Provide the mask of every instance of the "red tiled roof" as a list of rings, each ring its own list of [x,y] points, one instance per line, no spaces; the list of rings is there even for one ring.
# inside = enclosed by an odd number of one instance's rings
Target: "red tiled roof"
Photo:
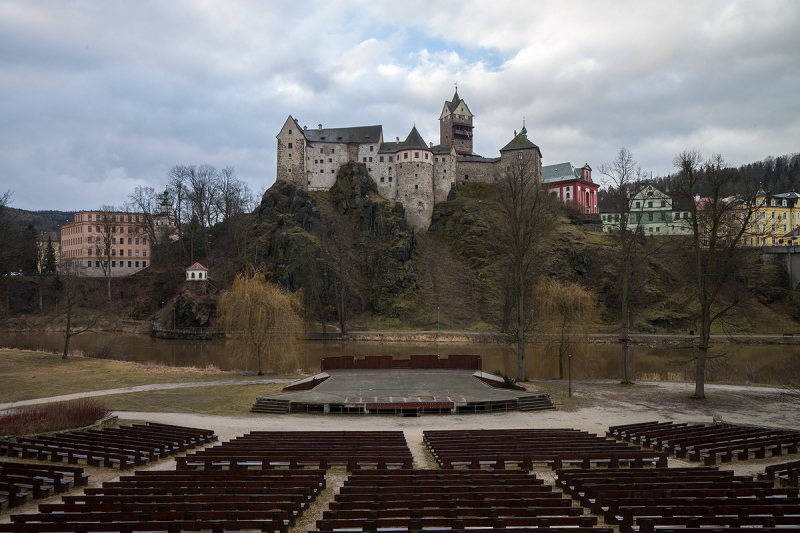
[[[186,269],[188,271],[199,270],[205,271],[209,270],[198,262],[196,262],[191,266]]]

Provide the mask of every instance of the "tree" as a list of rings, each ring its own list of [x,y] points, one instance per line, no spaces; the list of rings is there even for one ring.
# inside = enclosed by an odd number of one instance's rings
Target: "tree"
[[[57,260],[54,245],[52,241],[52,236],[48,234],[47,243],[43,250],[42,267],[42,274],[55,274],[57,267]]]
[[[145,214],[141,217],[137,217],[134,221],[135,227],[150,239],[151,249],[154,254],[158,254],[159,244],[163,242],[163,236],[158,234],[158,231],[154,224],[154,215],[160,214],[162,195],[155,192],[154,187],[145,187],[137,186],[132,194],[128,196],[129,202],[126,206],[125,210],[130,212]]]
[[[561,283],[555,280],[546,278],[536,285],[533,291],[533,304],[537,312],[543,332],[549,334],[547,345],[550,351],[555,351],[558,359],[559,373],[559,379],[564,379],[563,365],[564,357],[576,348],[573,343],[573,339],[580,338],[584,344],[588,341],[590,328],[595,319],[597,309],[595,295],[589,290],[575,283]]]
[[[498,255],[510,273],[511,299],[513,303],[513,320],[506,338],[516,345],[518,360],[518,381],[526,381],[525,342],[533,328],[532,314],[528,307],[530,288],[537,273],[537,268],[555,225],[556,198],[541,185],[539,162],[533,150],[519,151],[519,159],[507,167],[507,171],[498,175],[496,179],[501,188],[495,200],[497,219],[495,227],[495,242]]]
[[[287,368],[297,344],[301,340],[304,327],[302,297],[268,281],[264,271],[248,269],[247,272],[237,275],[230,289],[222,293],[218,307],[218,311],[227,333],[231,335],[234,342],[258,360],[258,375],[263,375],[265,366]],[[272,360],[271,355],[279,351],[284,356],[278,361]]]
[[[62,263],[59,277],[63,304],[61,313],[57,314],[56,319],[63,319],[63,326],[62,333],[65,339],[62,359],[68,359],[70,341],[74,337],[91,330],[100,319],[100,315],[96,315],[83,319],[77,316],[76,307],[86,301],[85,290],[80,284],[80,267],[74,262],[69,261]]]
[[[744,183],[738,191],[733,188],[734,173],[719,154],[704,162],[697,151],[685,151],[674,158],[673,162],[678,171],[673,180],[674,191],[689,205],[691,232],[683,248],[690,262],[699,318],[699,337],[698,354],[695,360],[695,398],[705,398],[704,390],[706,366],[709,356],[711,327],[739,303],[739,295],[730,286],[734,284],[738,269],[744,264],[740,242],[748,230],[755,210],[755,192]]]
[[[97,230],[101,235],[95,234],[95,253],[97,257],[97,263],[101,268],[107,281],[107,296],[110,303],[111,300],[111,291],[112,263],[111,261],[112,253],[117,253],[113,246],[117,238],[117,215],[114,206],[104,205],[99,208]],[[123,228],[119,227],[120,234]]]
[[[621,328],[623,384],[631,384],[629,370],[630,366],[629,359],[630,297],[632,293],[632,278],[638,266],[642,264],[645,256],[642,252],[644,241],[641,230],[641,208],[637,211],[631,207],[631,198],[637,183],[642,179],[642,173],[629,151],[622,147],[613,162],[601,165],[600,172],[607,178],[609,189],[613,189],[611,196],[615,205],[613,237],[617,251],[615,255],[619,269],[620,313],[620,324]],[[642,279],[636,286],[644,284]]]

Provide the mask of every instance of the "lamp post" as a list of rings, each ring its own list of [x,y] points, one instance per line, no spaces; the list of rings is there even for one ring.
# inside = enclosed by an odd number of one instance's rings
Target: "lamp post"
[[[569,387],[569,397],[571,397],[571,390],[572,392],[571,385],[571,363],[572,355],[568,355],[568,367]]]
[[[440,330],[440,318],[439,306],[437,306],[437,334]]]

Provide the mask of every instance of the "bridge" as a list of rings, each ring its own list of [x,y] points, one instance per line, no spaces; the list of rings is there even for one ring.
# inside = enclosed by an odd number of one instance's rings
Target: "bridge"
[[[790,289],[795,290],[800,282],[800,245],[796,246],[765,246],[761,248],[761,261],[764,263],[774,263],[780,261],[784,266],[789,274],[790,282]]]

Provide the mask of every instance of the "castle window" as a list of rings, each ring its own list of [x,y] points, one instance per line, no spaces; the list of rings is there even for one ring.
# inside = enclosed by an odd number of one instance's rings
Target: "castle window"
[[[372,157],[369,157],[369,162],[372,162]]]
[[[415,189],[418,189],[418,185],[415,185]]]
[[[331,150],[331,154],[335,154],[335,149],[332,148]]]
[[[648,216],[648,221],[653,221],[653,213],[649,213]]]
[[[392,162],[393,162],[393,156],[389,156],[389,160],[387,161]]]
[[[290,134],[292,134],[292,130],[291,129],[287,132]]]
[[[288,157],[291,158],[292,156],[291,152],[290,154],[289,152]]]
[[[320,154],[323,154],[324,153],[323,148],[320,148]]]
[[[321,174],[324,173],[324,169],[320,169],[320,172]]]
[[[332,162],[332,158],[329,158],[329,162]]]
[[[389,176],[388,181],[391,183],[393,179],[392,176]]]
[[[425,153],[425,157],[424,155],[425,160],[427,160],[429,155],[428,153]]]
[[[392,171],[392,167],[388,167],[388,171],[391,172]]]
[[[288,144],[288,148],[291,149],[293,148],[293,143],[289,142]]]
[[[465,180],[468,180],[469,179],[468,175],[465,174]]]
[[[87,264],[88,267],[92,267],[92,261],[88,261]]]
[[[366,163],[367,162],[367,158],[365,157],[364,157],[362,162]]]
[[[320,162],[317,160],[315,160],[315,164],[318,164]]]
[[[382,156],[379,157],[379,162],[384,162],[384,157]]]
[[[436,163],[438,163],[438,157],[436,157],[435,160]]]
[[[510,172],[510,166],[507,166],[507,172]]]
[[[448,170],[444,169],[443,173],[446,173],[447,171]]]
[[[419,159],[419,152],[415,152],[414,155],[415,158],[418,159]]]
[[[418,174],[415,173],[415,177],[418,177]]]
[[[370,146],[370,152],[373,152],[374,150],[374,146]]]
[[[332,174],[336,172],[332,169],[331,172]]]
[[[408,159],[408,153],[406,153],[408,152],[404,153],[404,159]]]
[[[380,180],[381,183],[385,182],[384,181],[384,177],[381,177]]]

